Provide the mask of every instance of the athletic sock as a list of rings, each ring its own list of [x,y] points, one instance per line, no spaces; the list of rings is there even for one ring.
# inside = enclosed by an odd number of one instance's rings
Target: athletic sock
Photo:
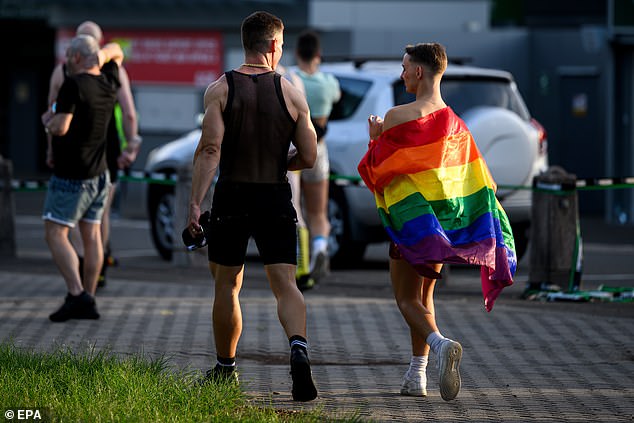
[[[328,246],[328,240],[323,236],[317,236],[312,239],[312,247],[311,252],[312,250],[315,254],[319,252],[326,251]]]
[[[310,256],[310,264],[309,266],[311,274],[316,270],[315,268],[317,264],[317,257],[321,254],[327,253],[328,243],[327,239],[323,236],[317,236],[312,239],[311,245]],[[318,271],[322,272],[324,271],[319,269]],[[321,276],[320,274],[316,276]]]
[[[428,361],[428,356],[412,356],[411,359],[409,368],[407,372],[409,378],[416,376],[421,376],[425,374]]]
[[[303,337],[299,335],[295,335],[289,338],[289,344],[292,351],[293,349],[294,348],[300,348],[304,350],[307,354],[308,347],[307,340]]]
[[[431,350],[437,355],[440,351],[440,346],[442,345],[443,341],[447,339],[442,335],[441,335],[439,331],[435,331],[430,334],[426,339],[426,343],[430,346]]]
[[[236,366],[235,359],[235,357],[229,358],[227,358],[221,357],[217,355],[217,364],[221,367],[225,368],[234,367]]]

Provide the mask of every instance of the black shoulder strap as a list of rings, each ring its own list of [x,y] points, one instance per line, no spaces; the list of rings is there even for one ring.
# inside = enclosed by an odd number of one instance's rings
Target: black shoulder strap
[[[274,78],[274,83],[278,99],[282,108],[287,116],[291,122],[296,123],[296,122],[291,115],[287,108],[282,89],[281,84],[281,75],[277,73],[275,73]]]
[[[234,88],[233,71],[226,71],[225,75],[228,86],[228,91],[227,100],[225,108],[223,112],[223,117],[228,117],[231,112],[233,99],[234,95]]]

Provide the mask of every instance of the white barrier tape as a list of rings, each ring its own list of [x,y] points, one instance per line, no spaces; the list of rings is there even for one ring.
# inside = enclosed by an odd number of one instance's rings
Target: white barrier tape
[[[536,181],[533,186],[502,185],[498,185],[498,189],[517,189],[559,191],[569,191],[575,189],[594,189],[623,188],[634,187],[634,176],[629,177],[607,178],[595,178],[577,179],[574,184],[549,183]],[[174,185],[177,180],[177,175],[160,172],[149,172],[132,170],[134,171],[119,171],[119,179],[134,182],[141,182],[156,183],[170,185]],[[46,189],[49,180],[11,180],[10,185],[11,189],[17,191],[33,191]],[[363,180],[357,176],[336,175],[331,175],[330,180],[339,186],[365,186]],[[4,189],[4,183],[0,180],[0,189]]]

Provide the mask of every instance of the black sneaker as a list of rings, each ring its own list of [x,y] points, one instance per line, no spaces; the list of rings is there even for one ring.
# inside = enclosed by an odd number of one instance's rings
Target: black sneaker
[[[201,386],[208,384],[208,383],[225,384],[233,383],[238,384],[239,382],[239,377],[236,366],[222,366],[218,364],[213,368],[206,371],[206,375],[196,383]]]
[[[317,396],[317,391],[312,376],[309,359],[305,350],[301,348],[292,348],[290,362],[291,370],[290,374],[291,374],[293,383],[292,388],[292,396],[295,401],[309,401],[314,400]]]
[[[79,296],[74,296],[69,293],[67,295],[64,303],[59,310],[49,316],[50,320],[54,322],[63,322],[72,319],[99,319],[100,316],[96,309],[96,304],[94,298],[84,291]]]

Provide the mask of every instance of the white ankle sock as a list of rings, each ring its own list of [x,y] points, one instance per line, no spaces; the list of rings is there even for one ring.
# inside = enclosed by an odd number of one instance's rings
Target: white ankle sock
[[[426,367],[428,363],[428,356],[412,356],[411,359],[409,368],[407,372],[409,378],[416,376],[422,377],[426,372]]]
[[[436,354],[438,354],[440,350],[440,347],[443,342],[443,341],[447,339],[442,335],[441,335],[439,331],[435,331],[437,332],[432,332],[426,339],[427,344],[429,345],[432,351]]]

